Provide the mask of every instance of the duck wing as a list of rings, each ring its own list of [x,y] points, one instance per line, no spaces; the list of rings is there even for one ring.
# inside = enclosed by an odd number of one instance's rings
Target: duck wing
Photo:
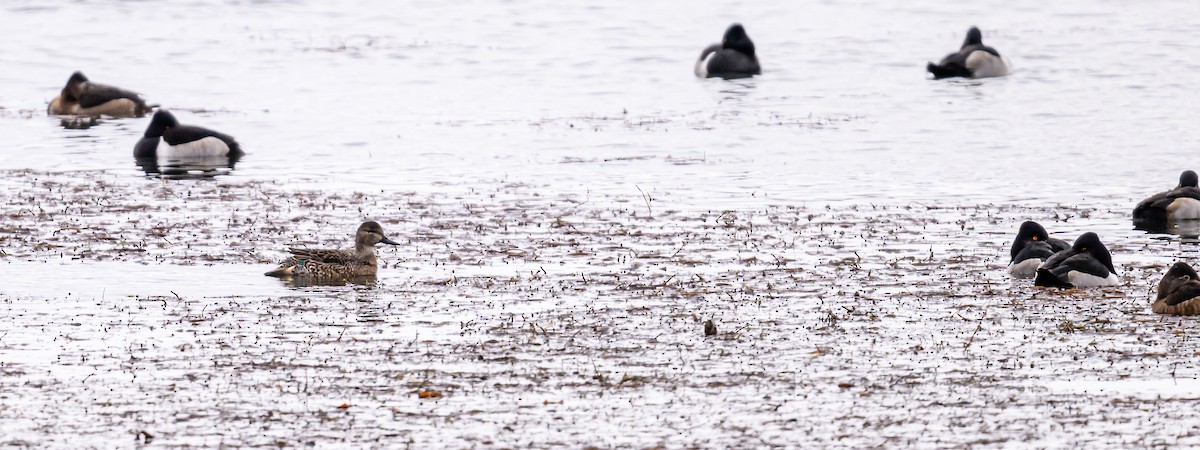
[[[985,45],[969,45],[961,48],[959,53],[964,55],[964,63],[967,56],[976,51],[983,51],[1000,58],[1000,54],[995,49]]]
[[[138,93],[112,86],[88,82],[82,92],[79,98],[80,107],[87,108],[101,105],[113,100],[124,99],[132,100],[141,110],[146,108],[145,102]]]
[[[1157,296],[1157,300],[1162,300],[1168,305],[1173,306],[1200,296],[1200,281],[1184,276],[1179,277],[1165,278],[1160,282]]]
[[[1044,261],[1058,251],[1048,242],[1042,241],[1031,241],[1022,248],[1010,262],[1018,262],[1033,258],[1036,258]]]
[[[1058,252],[1072,248],[1071,247],[1071,243],[1060,239],[1050,238],[1046,241],[1054,252]]]
[[[355,262],[353,255],[346,251],[333,249],[317,249],[295,248],[288,248],[294,259],[301,261],[318,263],[322,264],[349,265]]]
[[[1166,193],[1167,196],[1174,199],[1181,198],[1191,198],[1200,200],[1200,188],[1189,186],[1179,187]]]
[[[231,154],[240,152],[240,146],[232,136],[202,127],[182,125],[168,129],[163,135],[163,139],[172,146],[184,144],[209,137],[214,137],[219,139],[229,146]]]
[[[1051,270],[1060,265],[1068,258],[1074,254],[1068,249],[1057,252],[1046,258],[1040,268],[1050,269]]]
[[[1108,267],[1090,254],[1086,253],[1081,253],[1070,256],[1057,265],[1049,268],[1055,275],[1065,279],[1070,272],[1075,271],[1087,274],[1101,278],[1107,278],[1111,273]]]

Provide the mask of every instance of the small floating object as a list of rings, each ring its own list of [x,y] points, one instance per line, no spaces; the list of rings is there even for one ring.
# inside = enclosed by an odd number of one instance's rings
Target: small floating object
[[[71,76],[58,96],[51,101],[47,109],[47,113],[53,115],[67,115],[129,117],[140,117],[151,110],[152,106],[147,105],[138,93],[112,86],[91,82],[82,72],[76,71]]]
[[[983,78],[1005,76],[1011,72],[1011,62],[997,51],[991,47],[983,45],[981,31],[976,27],[971,27],[959,51],[948,55],[937,64],[931,62],[927,64],[927,70],[937,79],[957,77],[970,78]]]
[[[1031,278],[1035,276],[1037,269],[1048,258],[1055,253],[1070,248],[1071,244],[1063,240],[1050,238],[1044,227],[1034,221],[1026,221],[1020,227],[1010,251],[1010,262],[1006,271],[1014,278]]]
[[[440,392],[428,390],[423,390],[418,393],[418,397],[422,399],[433,398],[439,398],[444,396]]]
[[[741,24],[734,23],[726,31],[720,43],[713,44],[703,50],[694,68],[695,74],[702,78],[717,77],[729,79],[752,77],[761,73],[761,69],[755,53],[755,47]]]
[[[373,276],[377,273],[377,259],[375,253],[375,245],[382,243],[392,245],[401,245],[385,236],[381,226],[376,221],[368,221],[360,225],[355,234],[355,247],[351,249],[316,249],[290,248],[289,252],[293,255],[281,263],[277,269],[266,273],[264,275],[283,278],[304,277],[323,279],[338,279]]]
[[[1200,277],[1192,267],[1184,262],[1176,262],[1163,277],[1158,286],[1157,297],[1152,304],[1152,311],[1159,314],[1176,315],[1200,315]]]
[[[1175,188],[1168,191],[1158,193],[1140,202],[1135,208],[1133,214],[1134,225],[1140,228],[1155,229],[1165,228],[1168,223],[1175,221],[1200,219],[1200,188],[1197,183],[1200,179],[1195,171],[1187,170],[1181,173],[1178,184]]]
[[[704,336],[711,336],[716,335],[718,331],[717,327],[712,319],[710,319],[704,322]]]
[[[76,116],[78,117],[65,118],[61,119],[60,123],[63,128],[70,129],[88,129],[97,124],[100,123],[97,117],[93,116]]]
[[[1088,232],[1080,236],[1070,248],[1053,254],[1038,268],[1035,280],[1035,286],[1066,288],[1108,286],[1119,284],[1109,251],[1100,240],[1096,233]]]

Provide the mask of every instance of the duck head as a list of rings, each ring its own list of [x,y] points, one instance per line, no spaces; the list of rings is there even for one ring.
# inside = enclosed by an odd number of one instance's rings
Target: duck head
[[[168,111],[160,109],[154,114],[150,123],[145,132],[144,137],[154,138],[163,136],[167,129],[178,126],[178,120]]]
[[[64,97],[70,100],[77,101],[82,94],[84,89],[84,85],[89,81],[87,77],[79,71],[75,71],[71,76],[64,87],[62,93]]]
[[[1045,242],[1049,239],[1048,232],[1038,223],[1031,221],[1026,221],[1020,227],[1018,234],[1013,243],[1010,254],[1011,258],[1015,259],[1020,251],[1031,242],[1037,241],[1041,241]]]
[[[1184,281],[1200,279],[1195,270],[1190,267],[1191,266],[1184,262],[1175,262],[1164,276],[1164,280],[1169,279],[1178,279],[1182,278]]]
[[[380,224],[374,221],[367,221],[360,225],[356,232],[356,247],[361,248],[368,247],[372,247],[380,243],[392,245],[401,245],[400,243],[393,241],[386,237]]]
[[[964,41],[962,46],[963,48],[974,45],[982,45],[982,33],[978,28],[973,26],[969,30]]]
[[[1179,187],[1198,187],[1198,181],[1200,181],[1200,177],[1198,177],[1197,173],[1191,170],[1185,170],[1180,176],[1179,183]]]
[[[742,25],[738,23],[734,23],[728,28],[723,37],[722,42],[722,47],[726,49],[732,49],[752,57],[755,56],[755,48],[753,43],[748,36]]]
[[[1092,232],[1087,232],[1082,235],[1074,242],[1072,247],[1069,251],[1073,254],[1088,254],[1102,263],[1111,273],[1116,274],[1112,261],[1111,254],[1101,241],[1096,233]]]

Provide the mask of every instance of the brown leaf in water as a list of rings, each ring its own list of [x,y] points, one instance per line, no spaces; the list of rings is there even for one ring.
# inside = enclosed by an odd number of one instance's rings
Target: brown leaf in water
[[[422,399],[431,398],[438,398],[444,396],[440,392],[434,391],[420,391],[417,396]]]

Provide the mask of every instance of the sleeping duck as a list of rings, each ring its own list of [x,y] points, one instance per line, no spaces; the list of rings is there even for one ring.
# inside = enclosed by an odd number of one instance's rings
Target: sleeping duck
[[[981,31],[973,26],[968,32],[960,50],[947,56],[939,64],[928,63],[927,70],[937,79],[956,77],[973,78],[983,78],[1005,76],[1011,72],[1011,62],[993,48],[983,45]]]
[[[761,69],[755,53],[755,46],[746,33],[742,25],[735,23],[727,29],[720,43],[713,44],[703,50],[694,68],[696,75],[701,78],[718,77],[729,79],[750,77],[761,73]]]
[[[1156,194],[1144,200],[1137,205],[1133,213],[1134,224],[1140,228],[1158,228],[1165,227],[1168,222],[1182,220],[1193,220],[1200,219],[1200,190],[1197,173],[1188,169],[1180,175],[1179,184],[1174,189]]]
[[[1038,223],[1031,221],[1027,221],[1022,224],[1010,250],[1010,262],[1008,266],[1008,273],[1015,278],[1030,278],[1034,277],[1038,269],[1045,260],[1055,253],[1070,248],[1071,244],[1060,239],[1050,238],[1046,230]]]
[[[153,116],[141,140],[135,145],[134,158],[169,157],[204,157],[221,156],[236,157],[244,154],[240,146],[234,138],[226,134],[195,126],[180,125],[174,116],[168,110],[157,110]]]
[[[1152,306],[1153,312],[1161,314],[1176,315],[1200,315],[1200,276],[1185,262],[1176,262],[1168,271],[1159,283],[1157,297]]]
[[[1119,284],[1110,253],[1094,232],[1088,232],[1080,236],[1069,249],[1059,251],[1048,258],[1037,270],[1035,286],[1057,287],[1062,288],[1108,286]]]
[[[78,71],[73,73],[59,95],[52,100],[47,109],[48,114],[57,115],[111,116],[116,117],[141,117],[151,109],[145,102],[138,93],[115,87],[91,82],[85,75]]]

